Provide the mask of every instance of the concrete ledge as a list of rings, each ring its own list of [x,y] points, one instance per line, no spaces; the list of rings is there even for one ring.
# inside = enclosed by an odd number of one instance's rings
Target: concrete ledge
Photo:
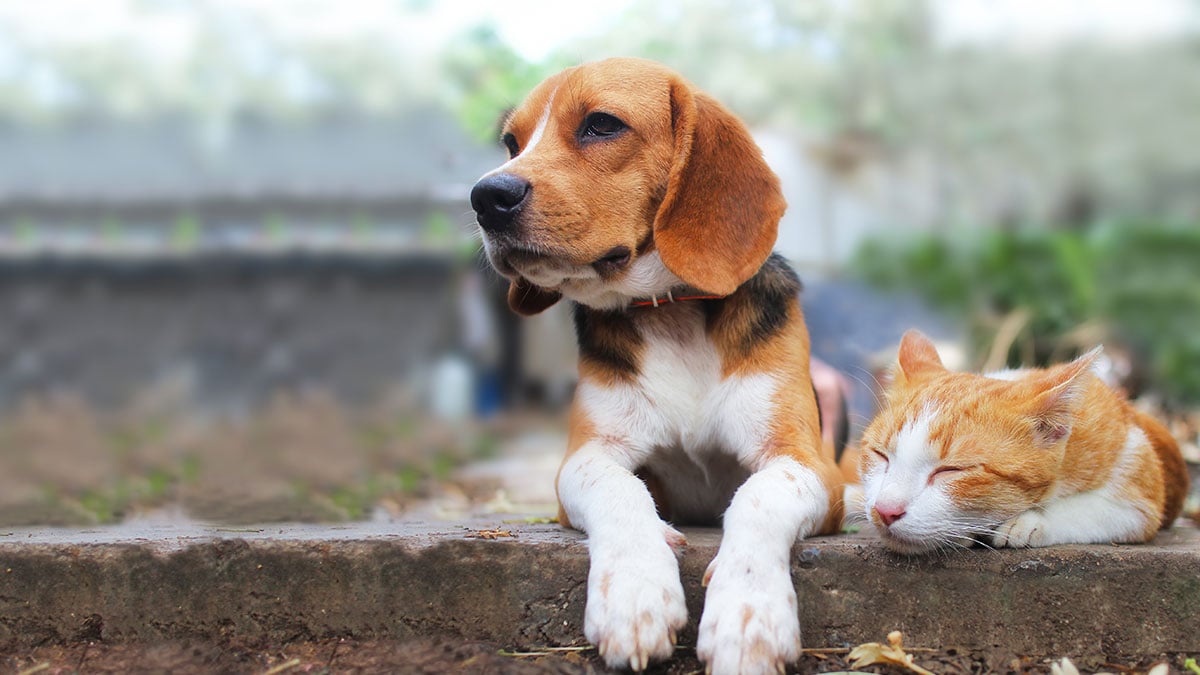
[[[369,523],[347,526],[269,526],[240,529],[186,525],[132,526],[90,531],[19,530],[0,534],[0,649],[85,641],[123,642],[256,637],[283,642],[338,637],[363,639],[456,636],[517,647],[581,645],[588,554],[582,536],[550,524],[502,524],[499,519],[462,523]],[[887,553],[867,534],[810,539],[797,544],[793,560],[806,647],[837,647],[878,640],[892,629],[904,630],[907,644],[961,649],[992,654],[1062,655],[1115,659],[1165,653],[1200,652],[1200,531],[1183,526],[1144,546],[1067,546],[1036,550],[971,550],[924,558],[905,558]],[[691,545],[680,559],[692,622],[680,641],[693,645],[703,594],[699,580],[719,541],[718,530],[686,530]],[[506,530],[515,536],[477,538],[488,529]]]

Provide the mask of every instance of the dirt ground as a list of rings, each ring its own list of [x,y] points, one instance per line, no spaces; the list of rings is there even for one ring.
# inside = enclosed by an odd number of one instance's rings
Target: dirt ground
[[[406,512],[450,492],[469,505],[493,499],[501,487],[511,499],[551,503],[547,510],[553,512],[553,478],[565,441],[565,414],[531,410],[458,425],[437,422],[410,406],[348,407],[320,391],[278,396],[255,413],[239,419],[200,419],[184,410],[162,413],[133,408],[116,412],[97,411],[82,400],[65,395],[31,400],[0,416],[0,528],[33,525],[85,526],[119,522],[149,513],[176,510],[198,520],[226,524],[277,522],[339,522],[369,519],[378,510],[394,516]],[[1200,409],[1165,416],[1195,472],[1200,465],[1200,413]],[[470,479],[480,468],[506,461],[511,463],[497,475]],[[1186,507],[1189,514],[1200,517],[1200,485]]]
[[[558,421],[555,417],[517,414],[455,426],[434,420],[411,406],[350,407],[321,391],[279,396],[244,418],[203,418],[185,409],[161,413],[132,409],[115,412],[100,411],[79,398],[66,395],[30,400],[0,415],[0,527],[37,526],[83,526],[120,522],[134,516],[175,509],[199,520],[227,524],[274,522],[342,522],[368,519],[377,508],[395,515],[452,484],[451,475],[456,468],[493,457],[502,440]]]
[[[153,644],[81,644],[70,646],[45,646],[18,652],[0,652],[0,670],[23,675],[73,673],[240,673],[266,675],[280,673],[408,673],[579,674],[608,672],[592,647],[550,651],[510,651],[493,644],[449,639],[355,641],[331,639],[320,641],[273,645],[248,642],[215,643],[200,641],[182,641]],[[937,674],[1049,673],[1051,658],[1013,657],[998,663],[953,649],[937,650],[910,649],[917,665]],[[806,650],[799,664],[788,673],[827,673],[851,670],[845,649],[813,650]],[[1185,655],[1154,655],[1132,663],[1080,665],[1079,672],[1141,673],[1156,663],[1169,662],[1173,672],[1188,672],[1183,666]],[[673,660],[653,665],[648,671],[653,675],[680,675],[705,672],[692,649],[682,646]],[[859,672],[900,674],[908,671],[895,667],[873,666]]]
[[[93,418],[88,410],[61,405],[24,411],[18,420],[0,422],[0,523],[88,523],[120,521],[132,513],[178,503],[188,512],[219,522],[255,522],[279,520],[357,520],[380,505],[400,513],[429,498],[433,487],[453,486],[468,509],[495,497],[508,479],[474,478],[466,482],[456,468],[498,454],[496,446],[530,424],[499,425],[461,436],[393,417],[349,416],[325,399],[282,402],[259,418],[239,425],[196,427],[180,423],[159,426]],[[272,673],[609,673],[593,649],[516,654],[502,645],[456,639],[328,640],[282,644],[250,641],[178,641],[150,644],[93,643],[9,649],[0,641],[0,673]],[[944,648],[935,650],[911,650],[917,664],[935,673],[1049,673],[1049,656],[985,655]],[[1183,654],[1146,654],[1117,663],[1076,662],[1082,672],[1143,673],[1156,663],[1168,661],[1173,672],[1186,673]],[[846,650],[809,650],[791,672],[825,673],[849,670]],[[703,673],[703,667],[692,649],[682,647],[674,658],[649,669],[657,674]],[[1172,426],[1196,462],[1199,411]],[[9,445],[46,450],[22,455],[35,463],[14,467]],[[547,486],[553,484],[525,464],[508,469],[505,476],[532,476]],[[27,494],[7,490],[8,485],[55,486],[56,490]],[[548,475],[552,477],[560,442],[555,441]],[[902,673],[901,669],[872,667],[865,672]],[[512,496],[527,497],[527,491],[512,484]],[[1195,496],[1189,508],[1195,518],[1200,502]],[[95,462],[76,461],[83,454]]]

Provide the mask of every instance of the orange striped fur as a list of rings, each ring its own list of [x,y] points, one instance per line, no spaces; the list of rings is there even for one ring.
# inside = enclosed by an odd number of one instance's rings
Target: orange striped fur
[[[1035,546],[1062,543],[1146,542],[1178,517],[1188,480],[1177,444],[1160,422],[1138,411],[1090,371],[1098,349],[1072,362],[1042,370],[1008,371],[987,376],[946,371],[929,339],[911,330],[902,340],[895,376],[883,409],[864,432],[860,462],[867,515],[888,545],[901,552],[917,552],[942,547],[967,545],[976,539],[998,546]]]

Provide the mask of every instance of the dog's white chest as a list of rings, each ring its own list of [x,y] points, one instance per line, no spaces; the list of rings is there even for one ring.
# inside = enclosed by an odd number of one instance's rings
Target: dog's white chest
[[[644,460],[657,453],[681,451],[702,467],[712,453],[729,453],[743,461],[761,448],[769,427],[775,391],[774,379],[767,374],[723,377],[720,354],[705,332],[702,317],[695,316],[683,321],[658,323],[642,328],[645,344],[638,376],[634,382],[605,387],[586,382],[580,384],[580,401],[589,417],[603,433],[623,440],[627,446],[625,450]]]
[[[697,324],[667,332],[647,331],[647,342],[636,387],[645,400],[647,421],[645,440],[657,445],[683,449],[690,453],[700,450],[708,430],[703,414],[708,396],[719,385],[721,377],[720,359],[714,346]]]

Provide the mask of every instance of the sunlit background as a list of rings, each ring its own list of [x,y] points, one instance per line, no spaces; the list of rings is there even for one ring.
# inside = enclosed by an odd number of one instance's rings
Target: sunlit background
[[[781,179],[790,204],[777,247],[801,272],[815,349],[852,383],[852,424],[858,429],[873,411],[874,379],[904,328],[918,325],[941,340],[948,359],[965,368],[1048,363],[1105,342],[1112,381],[1172,420],[1173,431],[1194,449],[1200,386],[1200,6],[1195,0],[663,1],[599,3],[400,0],[0,0],[0,524],[109,522],[161,513],[225,522],[361,519],[481,508],[551,511],[553,471],[574,376],[574,345],[564,308],[521,322],[504,308],[503,286],[481,260],[467,193],[476,178],[505,158],[496,140],[498,119],[539,80],[563,67],[612,55],[653,57],[679,70],[745,118]]]

